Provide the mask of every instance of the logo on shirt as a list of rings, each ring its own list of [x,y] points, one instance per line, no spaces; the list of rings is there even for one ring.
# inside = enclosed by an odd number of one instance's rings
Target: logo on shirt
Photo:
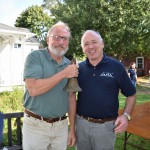
[[[114,73],[104,72],[99,76],[107,77],[114,78],[112,74]]]

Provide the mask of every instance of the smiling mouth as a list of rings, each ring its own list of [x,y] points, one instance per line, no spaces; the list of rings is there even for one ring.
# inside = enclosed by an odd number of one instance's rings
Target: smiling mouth
[[[93,50],[88,53],[92,54],[95,54],[96,52],[96,50]]]
[[[61,49],[61,50],[66,48],[62,46],[57,46],[56,49]]]

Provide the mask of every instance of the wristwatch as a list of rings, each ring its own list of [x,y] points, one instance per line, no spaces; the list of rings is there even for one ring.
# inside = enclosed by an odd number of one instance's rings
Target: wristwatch
[[[123,115],[125,115],[127,118],[129,122],[131,119],[131,117],[128,113],[124,112]]]

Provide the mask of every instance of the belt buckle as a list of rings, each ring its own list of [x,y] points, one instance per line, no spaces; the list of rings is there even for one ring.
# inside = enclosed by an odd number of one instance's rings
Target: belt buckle
[[[52,118],[47,118],[45,121],[49,123],[53,123],[53,122]]]
[[[87,117],[87,119],[89,122],[91,118],[92,119],[93,118]]]
[[[95,121],[95,119],[90,117],[89,117],[86,119],[90,122],[91,122]],[[92,121],[92,120],[93,120],[94,121]]]

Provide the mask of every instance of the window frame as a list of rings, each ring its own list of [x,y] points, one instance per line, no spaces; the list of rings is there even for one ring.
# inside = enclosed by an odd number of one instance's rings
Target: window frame
[[[15,43],[13,47],[15,49],[21,49],[22,48],[22,44],[20,43]]]
[[[139,69],[144,69],[144,57],[136,57],[136,67]],[[142,63],[137,62],[139,61],[137,60],[142,59]],[[138,67],[140,63],[141,66],[142,64],[142,67]]]

